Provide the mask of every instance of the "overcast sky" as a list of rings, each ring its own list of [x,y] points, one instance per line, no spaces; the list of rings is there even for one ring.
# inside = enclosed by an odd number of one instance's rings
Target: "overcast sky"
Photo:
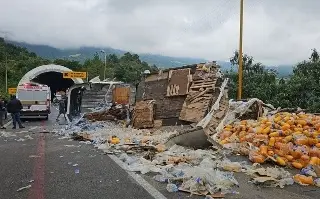
[[[64,48],[87,46],[106,46],[141,53],[149,53],[173,56],[204,58],[210,60],[227,60],[231,57],[234,50],[238,48],[239,28],[239,0],[0,0],[0,31],[10,32],[9,38],[20,41],[37,44],[47,44],[55,47]],[[316,0],[245,0],[244,48],[244,52],[253,56],[256,60],[268,65],[275,64],[291,64],[308,58],[312,48],[320,48],[320,1]]]

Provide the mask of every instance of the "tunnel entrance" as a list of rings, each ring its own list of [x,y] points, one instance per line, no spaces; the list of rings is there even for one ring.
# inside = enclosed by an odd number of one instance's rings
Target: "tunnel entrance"
[[[75,82],[71,79],[67,79],[63,78],[63,74],[59,72],[46,72],[39,75],[31,81],[42,84],[44,84],[49,86],[51,90],[51,99],[52,101],[54,97],[54,93],[55,93],[58,91],[62,91],[66,92],[67,89],[71,87],[74,83]]]

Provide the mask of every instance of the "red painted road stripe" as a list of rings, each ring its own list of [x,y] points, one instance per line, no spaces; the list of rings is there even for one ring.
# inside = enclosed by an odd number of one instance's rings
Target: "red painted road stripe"
[[[28,199],[44,199],[44,186],[45,166],[45,135],[44,133],[40,133],[39,136],[37,143],[37,156],[39,156],[39,157],[35,159],[35,163],[33,173],[33,178],[34,182],[31,188]],[[42,131],[44,128],[44,122],[42,122]]]

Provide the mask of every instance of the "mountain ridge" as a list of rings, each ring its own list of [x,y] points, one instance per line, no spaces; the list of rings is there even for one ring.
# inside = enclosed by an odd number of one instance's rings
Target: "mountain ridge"
[[[36,53],[39,56],[50,60],[57,59],[69,59],[81,62],[83,63],[86,59],[93,57],[95,53],[99,53],[103,60],[103,54],[98,52],[104,50],[106,54],[115,54],[119,56],[123,55],[126,51],[109,47],[102,48],[94,47],[83,47],[71,49],[62,49],[56,48],[48,45],[34,44],[30,44],[25,42],[11,41],[7,41],[10,43],[22,47],[26,48],[28,51]],[[137,53],[142,61],[146,62],[150,65],[155,65],[160,68],[172,68],[197,63],[206,62],[209,60],[199,58],[181,57],[175,57],[146,53]],[[292,74],[293,67],[288,65],[283,65],[279,66],[266,66],[267,69],[273,69],[277,71],[279,77],[286,77]],[[230,62],[215,60],[221,67],[222,71],[230,70],[231,68],[236,69]],[[134,53],[133,51],[129,53]]]

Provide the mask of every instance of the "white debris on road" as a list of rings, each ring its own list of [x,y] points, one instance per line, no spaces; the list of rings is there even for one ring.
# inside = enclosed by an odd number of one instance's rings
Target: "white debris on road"
[[[27,185],[27,186],[19,188],[17,191],[18,192],[22,191],[23,190],[31,188],[31,185]]]
[[[152,172],[157,174],[154,178],[156,181],[168,183],[170,192],[176,192],[175,185],[179,189],[177,190],[204,195],[219,193],[225,194],[230,193],[235,193],[235,189],[240,185],[233,175],[234,172],[243,172],[252,177],[255,184],[260,179],[254,175],[256,167],[252,166],[245,162],[233,162],[227,158],[227,150],[215,150],[209,149],[205,150],[199,149],[191,149],[176,145],[168,149],[166,148],[165,144],[170,137],[179,133],[175,130],[169,131],[154,130],[146,129],[140,130],[129,127],[128,128],[114,122],[89,122],[85,120],[80,121],[78,124],[74,124],[59,132],[61,136],[72,138],[86,144],[92,144],[97,148],[108,154],[111,153],[118,155],[120,160],[124,162],[128,171],[137,172],[144,174]],[[272,181],[270,186],[279,186],[282,188],[287,185],[293,184],[288,175],[279,175]],[[277,170],[268,169],[276,173]],[[70,147],[75,145],[64,145]],[[259,183],[265,185],[264,181]],[[270,177],[270,174],[264,177]]]

